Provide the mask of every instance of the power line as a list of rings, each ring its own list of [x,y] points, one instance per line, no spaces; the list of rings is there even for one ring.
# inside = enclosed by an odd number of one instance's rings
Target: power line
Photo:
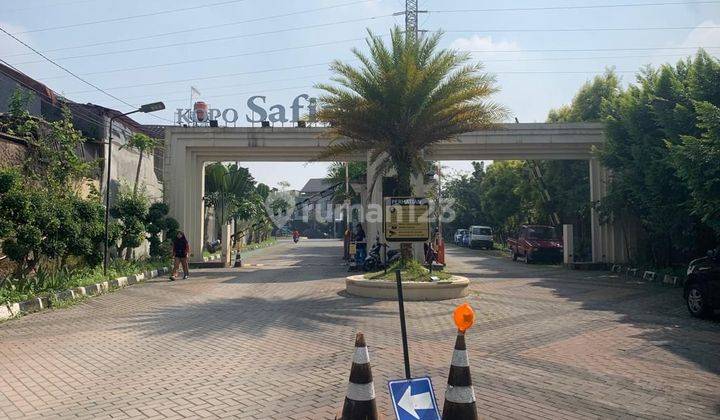
[[[244,0],[227,0],[222,2],[210,3],[203,3],[198,6],[170,9],[159,11],[135,15],[120,17],[85,22],[73,24],[49,27],[32,29],[15,33],[16,35],[21,34],[43,32],[80,27],[85,26],[106,23],[110,23],[135,19],[160,15],[177,13],[201,8],[205,8],[243,2]]]
[[[675,30],[713,29],[720,29],[720,26],[679,26],[677,27],[630,27],[608,28],[526,28],[504,29],[475,29],[449,30],[443,31],[447,33],[494,33],[509,32],[513,33],[522,32],[530,32],[534,33],[539,32],[597,32],[620,31],[652,31]]]
[[[105,129],[105,122],[96,118],[95,116],[88,114],[78,109],[74,109],[72,112],[73,116],[79,119],[95,125],[103,130]],[[45,97],[41,93],[36,96],[40,101],[62,112],[63,107]],[[4,75],[15,81],[17,84],[33,91],[33,87],[29,85],[24,81],[10,74],[5,73]],[[22,73],[20,70],[11,65],[11,64],[0,58],[0,62],[6,65],[16,71]],[[118,127],[118,130],[129,135],[134,134],[123,127]],[[72,102],[73,104],[82,105],[80,104]]]
[[[37,54],[49,62],[72,76],[87,85],[113,99],[133,108],[137,108],[138,107],[106,91],[94,84],[77,75],[63,66],[57,63],[40,52],[35,49],[31,46],[7,31],[4,28],[0,27],[0,31],[1,31],[12,38],[16,41]],[[171,121],[156,115],[148,114],[162,120]]]
[[[357,4],[381,1],[383,0],[360,0],[340,4],[299,11],[273,15],[231,22],[223,24],[218,24],[187,28],[180,30],[148,35],[122,39],[105,41],[73,46],[50,49],[42,51],[45,53],[107,45],[126,42],[137,41],[163,37],[173,35],[184,34],[195,31],[210,29],[215,29],[242,24],[293,16],[344,7]],[[14,54],[8,55],[6,57],[11,57],[27,55],[32,53],[18,53]]]
[[[587,75],[597,75],[604,74],[604,72],[596,71],[587,71],[583,70],[579,71],[538,71],[533,70],[529,71],[491,71],[490,74],[505,75],[546,74]],[[257,93],[256,91],[245,91],[243,92],[237,92],[219,95],[208,95],[206,100],[211,100],[214,98],[219,98],[245,95]],[[315,85],[304,85],[302,86],[296,86],[266,90],[262,92],[273,92],[289,90],[306,89],[314,89]],[[187,102],[187,98],[177,98],[173,99],[168,99],[165,103],[180,103]],[[638,72],[635,70],[613,70],[614,73],[625,74],[634,74]]]
[[[714,1],[677,2],[636,3],[609,4],[607,5],[590,5],[568,6],[553,6],[531,7],[501,8],[475,9],[434,10],[428,10],[428,13],[461,13],[484,12],[497,12],[520,11],[539,11],[562,10],[574,10],[595,9],[616,8],[639,7],[656,7],[660,6],[691,5],[716,4],[720,2],[716,0]]]
[[[245,34],[187,42],[177,43],[123,50],[62,57],[56,58],[58,60],[66,60],[111,55],[180,46],[184,46],[201,43],[234,39],[257,36],[273,34],[284,32],[330,26],[368,20],[372,20],[392,16],[392,14],[364,18],[305,26],[250,34]],[[546,28],[530,29],[526,28],[510,29],[445,30],[446,33],[469,33],[524,32],[595,32],[618,31],[642,31],[665,30],[708,29],[718,29],[720,26],[703,26],[691,27],[645,27],[599,28]],[[25,65],[38,63],[43,61],[37,60],[14,63],[17,65]]]
[[[115,90],[142,87],[154,86],[166,84],[194,82],[201,80],[221,79],[221,78],[264,73],[278,71],[291,70],[316,67],[321,66],[327,66],[331,64],[331,62],[324,62],[312,64],[291,66],[249,71],[223,74],[183,79],[167,80],[130,85],[112,87],[106,89],[111,90]],[[70,92],[67,94],[80,94],[94,92],[94,90],[86,90],[84,91],[78,91]]]
[[[88,73],[83,73],[84,76],[104,74],[131,71],[173,66],[178,65],[221,60],[259,55],[263,55],[302,49],[313,48],[364,40],[366,38],[356,38],[325,42],[292,47],[287,47],[269,50],[257,51],[195,59],[172,62],[150,65],[106,70]],[[68,77],[66,76],[55,76],[51,77],[41,78],[44,80],[58,79]]]
[[[278,49],[255,52],[250,52],[235,54],[211,57],[150,65],[107,70],[81,74],[85,76],[114,73],[148,69],[203,62],[250,56],[269,54],[294,50],[319,47],[336,44],[359,41],[366,38],[356,38],[350,39],[292,47],[287,47]],[[502,53],[513,52],[531,52],[535,50],[464,50],[468,52],[498,52]],[[51,77],[40,78],[43,80],[52,80],[65,78],[69,76],[55,76]],[[629,56],[616,56],[614,57],[596,57],[599,58],[624,58]],[[589,50],[578,49],[576,50],[556,50],[559,51],[587,51]],[[652,56],[641,56],[636,58],[652,58]],[[616,49],[606,49],[609,51],[619,51]],[[538,51],[554,51],[552,50],[536,50]],[[681,49],[690,49],[690,47],[680,48]],[[707,48],[720,48],[720,47],[704,47]],[[693,49],[702,48],[698,47]]]
[[[158,49],[191,45],[198,44],[259,36],[269,35],[300,30],[319,28],[378,19],[392,16],[392,14],[375,16],[317,24],[303,26],[269,31],[212,38],[195,41],[182,42],[160,45],[121,50],[87,54],[73,56],[57,57],[56,60],[67,60],[112,55]],[[24,65],[37,63],[43,61],[28,61],[15,63],[15,65]]]
[[[468,32],[485,33],[512,32],[593,32],[638,31],[669,31],[693,29],[720,29],[720,26],[657,26],[648,28],[636,27],[612,28],[527,28],[505,29],[461,29],[445,31],[447,33],[464,33]]]
[[[77,0],[75,1],[70,1],[55,3],[47,5],[41,6],[31,7],[16,9],[4,10],[5,13],[13,13],[41,9],[45,10],[52,7],[64,6],[76,4],[89,3],[93,3],[98,1],[96,0]]]
[[[506,62],[561,61],[576,61],[600,59],[625,59],[654,58],[682,58],[687,56],[687,54],[664,54],[660,55],[625,55],[603,56],[567,57],[548,57],[526,58],[490,59],[480,60],[484,63]],[[284,82],[302,80],[315,80],[323,76],[319,75],[313,75],[278,79],[266,80],[258,82],[238,83],[207,87],[202,89],[204,93],[209,89],[225,89],[235,87],[245,87]],[[180,95],[186,92],[184,90],[175,90],[155,95]],[[497,51],[479,50],[464,50],[468,52],[495,52]],[[129,98],[147,98],[152,96],[146,95],[140,95],[136,96],[132,96]],[[509,51],[500,52],[525,52],[527,51]],[[572,51],[586,51],[584,50],[569,50]],[[720,47],[705,47],[708,48],[720,48]],[[214,97],[213,95],[208,95]]]
[[[160,81],[137,84],[118,86],[106,88],[108,90],[115,90],[162,85],[167,84],[194,82],[204,80],[221,79],[221,78],[265,73],[325,66],[329,65],[333,62],[327,61],[311,64],[269,68],[265,69],[233,73],[228,73],[190,78]],[[686,47],[658,47],[614,48],[576,49],[541,49],[519,50],[471,50],[467,52],[488,53],[516,53],[539,52],[602,52],[633,51],[682,50],[696,50],[700,48],[706,48],[711,49],[720,48],[720,46],[705,47],[693,46]],[[72,91],[67,94],[82,94],[93,92],[93,90]],[[344,60],[347,62],[354,62],[358,60]]]
[[[209,90],[223,89],[223,92],[226,88],[257,86],[267,84],[273,84],[281,82],[286,82],[302,80],[312,81],[318,79],[321,75],[310,75],[304,76],[287,78],[267,80],[255,82],[237,83],[223,85],[204,87],[199,88],[205,93]],[[187,89],[182,90],[176,90],[160,93],[154,96],[169,95],[181,95],[186,93]],[[132,96],[129,98],[148,98],[148,94]],[[203,94],[202,97],[207,97],[212,95]]]
[[[710,49],[720,48],[720,46],[690,46],[686,47],[646,47],[624,48],[603,48],[581,49],[528,49],[506,50],[465,50],[471,52],[502,53],[517,53],[540,52],[591,52],[640,51],[671,50],[687,50]]]

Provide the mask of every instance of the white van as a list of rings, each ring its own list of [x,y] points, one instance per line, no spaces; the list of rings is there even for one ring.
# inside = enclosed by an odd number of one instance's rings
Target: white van
[[[472,248],[477,247],[491,249],[493,248],[493,235],[492,228],[488,226],[470,226],[469,231],[470,235],[469,242],[469,247]]]

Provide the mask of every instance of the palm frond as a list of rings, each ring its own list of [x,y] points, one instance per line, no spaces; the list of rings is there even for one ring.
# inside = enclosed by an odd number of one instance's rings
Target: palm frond
[[[507,116],[504,108],[488,99],[498,91],[494,76],[484,73],[480,63],[470,63],[470,54],[439,48],[442,32],[432,33],[417,40],[404,34],[398,26],[390,32],[390,42],[384,42],[383,37],[368,31],[366,53],[353,48],[352,53],[361,62],[357,68],[337,60],[331,64],[333,84],[317,84],[317,88],[324,92],[319,99],[321,105],[317,118],[331,127],[326,135],[334,141],[317,159],[324,159],[362,152],[369,152],[369,162],[386,172],[401,166],[417,172],[424,169],[423,151],[440,142],[454,139],[462,133],[491,127]]]

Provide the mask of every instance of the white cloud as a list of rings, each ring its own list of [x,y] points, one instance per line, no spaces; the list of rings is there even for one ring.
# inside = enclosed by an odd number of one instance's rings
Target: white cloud
[[[699,27],[720,26],[720,25],[712,20],[706,20],[701,23],[687,35],[685,39],[680,45],[684,47],[716,47],[720,46],[720,29],[716,28],[710,29],[704,29]],[[717,52],[718,48],[710,51],[713,52]]]
[[[490,35],[482,37],[478,35],[474,35],[468,38],[459,38],[455,40],[450,44],[450,48],[458,50],[471,52],[482,55],[502,51],[521,51],[520,46],[514,41],[509,41],[503,40],[495,42]]]

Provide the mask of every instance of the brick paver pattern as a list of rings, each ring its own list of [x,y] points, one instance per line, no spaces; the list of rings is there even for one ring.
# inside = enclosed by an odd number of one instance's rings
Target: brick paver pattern
[[[341,263],[339,242],[302,240],[298,245],[287,242],[247,255],[244,262],[264,265],[238,269],[196,270],[190,280],[170,283],[162,279],[84,301],[73,307],[34,314],[0,324],[0,418],[177,418],[330,419],[340,411],[348,378],[356,330],[366,333],[380,410],[392,419],[386,381],[403,377],[402,351],[396,302],[351,297],[343,294],[346,269]],[[472,279],[472,293],[467,299],[439,302],[411,302],[406,304],[413,376],[432,376],[441,407],[456,332],[449,316],[456,305],[466,300],[476,309],[477,323],[466,335],[479,411],[483,418],[552,419],[624,418],[720,418],[720,325],[717,320],[692,320],[683,306],[681,289],[634,282],[602,272],[568,271],[558,267],[517,264],[496,252],[450,248],[448,259],[453,271]]]

